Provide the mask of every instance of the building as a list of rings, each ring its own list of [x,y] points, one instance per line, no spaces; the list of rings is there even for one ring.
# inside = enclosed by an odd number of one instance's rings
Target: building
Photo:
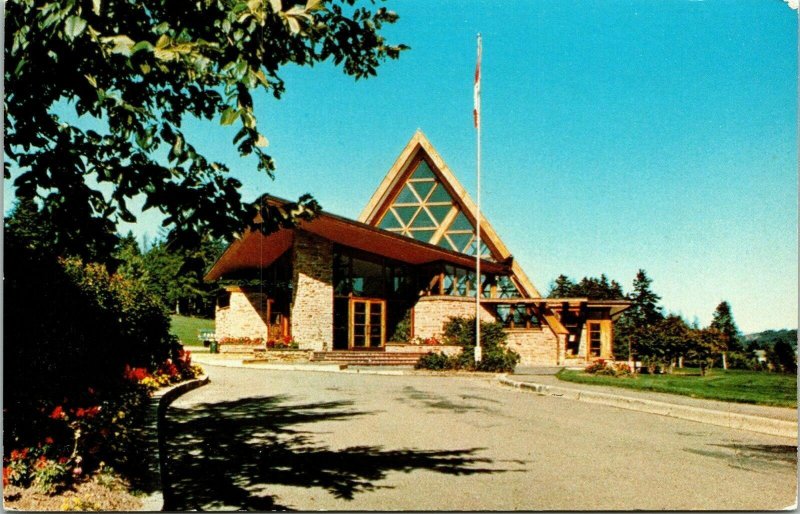
[[[520,354],[522,365],[552,365],[612,357],[614,320],[629,304],[624,301],[593,301],[587,298],[544,299],[484,217],[481,222],[481,245],[478,249],[475,234],[476,206],[422,132],[416,132],[369,201],[357,221],[324,212],[311,221],[266,236],[251,230],[229,246],[205,277],[207,281],[224,280],[226,294],[219,300],[216,312],[216,338],[273,340],[291,336],[301,348],[318,351],[349,350],[393,350],[412,347],[429,350],[436,346],[414,345],[421,341],[441,338],[444,323],[452,316],[474,316],[476,289],[481,289],[481,320],[502,322],[507,329],[509,346]],[[475,276],[475,253],[481,252],[480,287]],[[278,205],[286,202],[272,197],[268,201]]]

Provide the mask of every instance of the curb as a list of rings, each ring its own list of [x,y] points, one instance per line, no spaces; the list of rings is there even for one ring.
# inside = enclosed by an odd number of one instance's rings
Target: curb
[[[145,442],[151,451],[147,465],[150,475],[146,482],[152,492],[144,499],[140,511],[160,511],[167,510],[167,504],[170,492],[167,485],[165,468],[166,460],[166,454],[165,449],[166,443],[163,424],[167,409],[174,400],[186,393],[209,383],[209,377],[207,373],[199,377],[156,392],[150,399],[144,430],[146,430]]]
[[[698,407],[686,406],[651,400],[642,399],[597,392],[511,380],[506,376],[499,376],[498,381],[504,385],[534,392],[540,394],[605,405],[631,410],[742,430],[795,439],[798,437],[798,426],[796,422],[788,421],[745,414],[725,412]]]

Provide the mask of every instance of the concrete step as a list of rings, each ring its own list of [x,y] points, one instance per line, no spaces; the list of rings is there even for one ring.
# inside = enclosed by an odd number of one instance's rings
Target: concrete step
[[[393,365],[402,366],[413,366],[424,353],[387,353],[379,351],[335,351],[333,352],[315,352],[311,361],[318,362],[337,362],[346,363],[350,365],[364,366],[389,366]]]

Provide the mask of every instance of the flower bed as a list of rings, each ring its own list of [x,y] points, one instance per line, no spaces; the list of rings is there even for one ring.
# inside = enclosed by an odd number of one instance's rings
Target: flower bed
[[[154,369],[125,367],[121,381],[97,389],[89,387],[80,395],[64,398],[56,404],[43,404],[38,407],[39,415],[30,421],[30,429],[26,441],[8,442],[3,460],[3,485],[15,487],[19,495],[33,494],[52,495],[85,483],[100,472],[116,476],[118,470],[129,476],[136,476],[143,461],[137,432],[141,427],[145,409],[150,395],[159,388],[196,377],[202,373],[202,368],[191,363],[191,353],[179,349],[175,359],[168,359]]]
[[[266,340],[263,338],[251,338],[247,337],[235,338],[228,337],[220,339],[219,343],[221,351],[225,352],[225,347],[237,347],[254,348],[261,347],[270,350],[275,350],[298,349],[300,345],[290,336],[286,336],[279,339],[272,339]]]

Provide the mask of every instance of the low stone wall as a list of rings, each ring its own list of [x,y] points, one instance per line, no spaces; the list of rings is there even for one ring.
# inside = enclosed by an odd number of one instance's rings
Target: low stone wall
[[[424,296],[419,299],[414,308],[414,336],[425,339],[430,337],[441,338],[445,322],[451,317],[475,317],[475,299],[466,297],[440,296]],[[485,306],[481,306],[481,321],[488,322],[496,321],[494,315]]]
[[[442,353],[449,356],[457,354],[461,352],[461,347],[456,345],[434,345],[394,343],[387,343],[385,349],[386,353]]]
[[[260,362],[277,363],[293,363],[310,362],[313,356],[313,350],[289,349],[291,350],[262,350],[254,353],[254,358],[258,359]]]
[[[506,329],[508,348],[517,352],[521,358],[519,365],[525,366],[540,365],[544,365],[553,366],[558,364],[558,340],[554,333],[547,327],[539,329]]]
[[[219,353],[246,354],[251,354],[255,351],[259,349],[264,349],[264,345],[248,344],[225,344],[223,343],[219,345]]]

